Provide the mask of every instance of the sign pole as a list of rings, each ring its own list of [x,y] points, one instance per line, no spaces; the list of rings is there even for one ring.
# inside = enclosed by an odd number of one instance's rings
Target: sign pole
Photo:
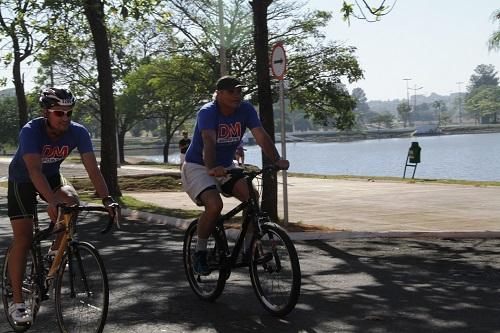
[[[279,99],[281,115],[281,154],[282,158],[286,159],[286,140],[285,117],[284,88],[284,77],[286,70],[286,55],[282,42],[278,42],[272,47],[271,64],[272,75],[279,81]],[[283,192],[284,225],[287,225],[289,221],[288,218],[288,205],[287,182],[287,170],[282,170]]]
[[[284,91],[284,80],[279,80],[279,94],[281,117],[281,154],[282,158],[286,159],[286,137],[285,118],[285,114]],[[284,219],[284,224],[287,225],[289,221],[288,218],[288,205],[287,182],[287,170],[282,170],[283,190],[283,197]]]

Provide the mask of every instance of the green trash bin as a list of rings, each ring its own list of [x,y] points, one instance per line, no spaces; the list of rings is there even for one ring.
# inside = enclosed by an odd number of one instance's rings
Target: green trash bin
[[[421,162],[421,148],[418,143],[419,142],[412,142],[408,153],[409,162],[412,163],[416,164]]]

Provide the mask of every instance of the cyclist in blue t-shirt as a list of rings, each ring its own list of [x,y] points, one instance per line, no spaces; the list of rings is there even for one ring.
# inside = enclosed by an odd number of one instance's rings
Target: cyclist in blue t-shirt
[[[194,269],[198,274],[208,274],[209,270],[206,260],[207,241],[210,234],[214,229],[216,221],[223,207],[223,203],[219,191],[225,195],[231,195],[242,201],[249,199],[248,187],[242,178],[227,176],[227,168],[232,168],[234,155],[246,129],[250,129],[257,143],[262,149],[267,158],[274,162],[280,169],[288,169],[290,163],[286,160],[281,160],[272,140],[262,127],[254,107],[249,103],[242,100],[242,87],[244,87],[238,79],[230,76],[224,76],[217,81],[214,101],[205,104],[198,112],[195,128],[191,144],[187,151],[181,173],[183,188],[196,204],[204,206],[204,211],[199,218],[198,227],[198,237],[195,256]],[[246,237],[244,250],[248,246],[250,237]]]
[[[53,224],[57,220],[57,203],[78,204],[78,196],[75,190],[62,176],[59,172],[60,165],[73,149],[77,148],[89,177],[104,205],[108,206],[115,201],[109,196],[108,189],[99,168],[94,154],[89,132],[82,125],[71,121],[72,109],[75,104],[75,99],[69,90],[56,88],[45,88],[38,99],[43,110],[43,116],[29,121],[21,130],[19,136],[19,146],[9,166],[8,193],[8,214],[10,218],[14,237],[11,246],[8,269],[13,295],[13,304],[9,309],[9,313],[15,322],[21,325],[32,321],[32,315],[23,302],[21,288],[21,283],[26,260],[26,255],[32,243],[33,231],[33,217],[37,193],[48,203],[47,212]],[[51,250],[56,250],[58,245],[57,238]]]

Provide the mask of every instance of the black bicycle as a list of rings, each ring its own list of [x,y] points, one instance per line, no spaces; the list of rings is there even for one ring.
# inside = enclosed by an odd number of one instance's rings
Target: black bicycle
[[[252,183],[253,179],[265,172],[278,172],[277,166],[267,166],[261,170],[256,167],[250,168],[240,168],[228,170],[230,174],[242,173],[247,183],[250,195],[250,199],[242,203],[227,213],[219,217],[215,230],[208,239],[207,260],[211,273],[207,275],[196,274],[193,269],[194,257],[196,246],[198,220],[192,221],[185,234],[183,248],[183,259],[185,271],[190,285],[195,294],[203,300],[214,301],[220,296],[230,275],[233,268],[248,267],[253,288],[258,299],[265,309],[273,315],[278,316],[284,316],[294,309],[300,295],[301,275],[299,260],[293,243],[285,230],[271,220],[269,216],[261,210],[257,195],[254,191]],[[243,221],[240,233],[231,252],[228,242],[224,222],[229,220],[243,210]],[[254,229],[251,250],[248,260],[240,260],[239,256],[249,225],[253,225]]]
[[[34,235],[31,249],[28,254],[22,284],[22,292],[27,308],[31,311],[34,322],[42,301],[49,299],[53,284],[58,325],[61,332],[102,332],[107,317],[109,294],[107,275],[102,259],[94,246],[87,242],[79,241],[76,231],[77,225],[76,212],[93,211],[109,212],[104,206],[58,206],[59,216],[56,223],[50,223],[48,228],[40,230],[35,204],[34,223]],[[2,300],[6,316],[12,328],[17,332],[23,332],[29,329],[33,323],[20,325],[14,322],[8,312],[9,307],[13,302],[13,295],[8,273],[10,247],[6,253],[2,271],[1,285],[2,289]],[[58,233],[64,233],[57,253],[53,256],[47,254],[51,239]],[[110,231],[114,222],[118,223],[118,204],[111,204],[114,214],[110,215],[107,225],[100,233],[106,233]]]

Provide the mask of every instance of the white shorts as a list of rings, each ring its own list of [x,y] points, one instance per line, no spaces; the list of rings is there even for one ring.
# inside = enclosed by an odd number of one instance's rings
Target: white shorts
[[[184,163],[185,159],[185,153],[180,153],[180,164],[182,165]]]
[[[209,175],[206,167],[196,163],[184,162],[182,166],[181,173],[182,188],[189,196],[194,203],[201,206],[202,204],[198,197],[202,192],[208,188],[213,187],[225,196],[226,194],[221,191],[221,186],[232,178],[229,176],[216,178]],[[234,165],[228,168],[236,167]]]

